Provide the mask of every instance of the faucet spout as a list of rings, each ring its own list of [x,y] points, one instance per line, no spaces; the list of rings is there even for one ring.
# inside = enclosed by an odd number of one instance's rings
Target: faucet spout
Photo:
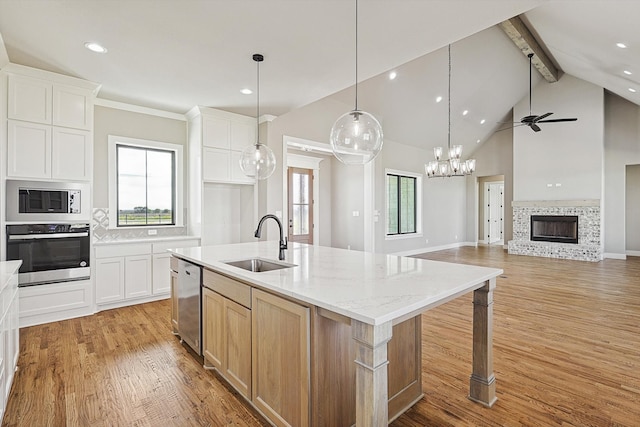
[[[284,260],[285,258],[284,252],[288,247],[286,238],[283,237],[283,227],[281,222],[279,218],[272,214],[267,214],[261,218],[259,222],[256,230],[254,235],[257,239],[261,237],[261,231],[264,221],[270,218],[275,220],[278,225],[280,234],[279,247],[279,260]]]

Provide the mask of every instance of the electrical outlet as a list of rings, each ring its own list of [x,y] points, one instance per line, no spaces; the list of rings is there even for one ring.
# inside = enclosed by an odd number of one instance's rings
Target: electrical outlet
[[[157,235],[157,230],[153,229],[149,229],[148,231],[148,235]]]
[[[429,239],[425,239],[425,243],[428,244],[429,243]]]

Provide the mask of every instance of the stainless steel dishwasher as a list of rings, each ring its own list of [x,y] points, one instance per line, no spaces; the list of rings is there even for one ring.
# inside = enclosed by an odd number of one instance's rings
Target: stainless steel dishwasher
[[[198,355],[202,355],[201,336],[201,281],[202,271],[201,267],[186,261],[178,259],[178,314],[179,318],[178,325],[178,333],[181,339],[189,345]]]

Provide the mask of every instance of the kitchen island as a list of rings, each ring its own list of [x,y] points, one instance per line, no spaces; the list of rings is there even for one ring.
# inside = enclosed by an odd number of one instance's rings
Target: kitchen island
[[[171,250],[173,255],[203,267],[203,334],[205,366],[208,361],[259,410],[275,425],[350,425],[354,421],[357,426],[383,426],[406,410],[422,397],[421,373],[420,314],[468,292],[474,291],[473,328],[473,359],[469,398],[489,407],[496,401],[492,351],[492,294],[500,269],[455,264],[293,243],[286,252],[285,268],[254,273],[227,263],[256,257],[278,263],[278,243],[270,241]],[[214,350],[208,351],[208,341],[226,349],[220,358]],[[250,331],[251,339],[236,339],[233,334],[241,330]],[[239,361],[250,350],[250,369]],[[294,337],[293,341],[280,346],[278,340],[289,340]],[[220,313],[233,313],[226,321]],[[227,325],[222,334],[219,325]]]

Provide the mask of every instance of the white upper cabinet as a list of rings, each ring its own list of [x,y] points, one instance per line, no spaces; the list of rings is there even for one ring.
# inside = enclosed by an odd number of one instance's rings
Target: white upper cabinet
[[[53,85],[53,125],[72,128],[90,130],[93,128],[93,118],[92,97],[90,92],[85,89],[62,85]]]
[[[229,120],[206,116],[203,115],[202,120],[202,142],[203,146],[208,147],[226,149],[230,149],[230,125]]]
[[[7,152],[8,166],[7,173],[9,177],[32,178],[51,178],[51,152],[52,140],[51,133],[52,129],[51,126],[33,123],[10,120],[8,122],[8,139]]]
[[[243,148],[256,143],[256,123],[254,118],[203,107],[196,107],[187,114],[189,122],[190,146],[192,150],[192,156],[201,157],[203,163],[194,166],[201,168],[201,178],[203,182],[215,182],[237,184],[254,184],[255,180],[244,175],[240,167],[239,161]]]
[[[7,173],[9,177],[90,181],[92,177],[93,147],[93,99],[99,86],[93,83],[40,70],[10,64],[7,68],[8,90]]]
[[[8,118],[18,120],[46,124],[52,124],[52,99],[53,87],[52,83],[48,81],[24,76],[9,75],[8,104]]]

